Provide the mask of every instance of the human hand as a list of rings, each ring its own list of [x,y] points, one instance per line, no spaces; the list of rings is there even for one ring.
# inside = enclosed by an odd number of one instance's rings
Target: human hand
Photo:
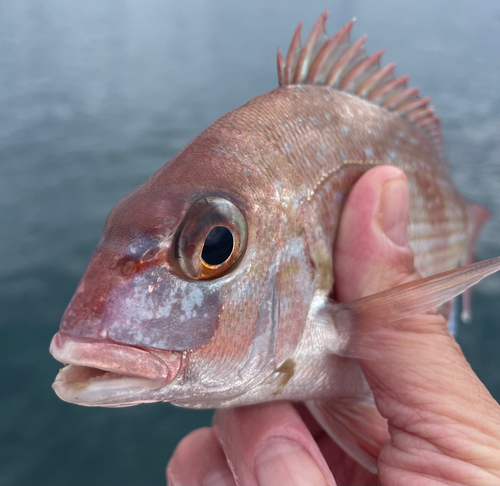
[[[213,427],[195,430],[180,442],[167,467],[167,479],[170,486],[193,485],[232,485],[237,483],[243,485],[383,484],[411,485],[416,484],[500,484],[500,407],[469,366],[456,342],[447,330],[445,320],[438,313],[430,313],[383,325],[365,323],[355,331],[353,347],[373,392],[378,410],[388,421],[390,438],[381,449],[378,459],[378,477],[370,474],[339,449],[303,409],[297,410],[287,401],[217,411]],[[408,212],[408,187],[403,173],[394,167],[378,167],[366,173],[353,188],[343,211],[334,255],[336,296],[339,301],[349,301],[382,291],[418,277],[406,239]]]

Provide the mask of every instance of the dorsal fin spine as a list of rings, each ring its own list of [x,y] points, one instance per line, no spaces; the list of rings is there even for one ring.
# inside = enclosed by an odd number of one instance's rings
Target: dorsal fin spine
[[[285,75],[286,69],[286,63],[284,59],[280,48],[278,48],[277,60],[277,64],[279,83],[280,86],[287,84],[286,81]]]
[[[386,49],[380,49],[380,50],[363,60],[348,73],[339,85],[339,89],[350,93],[354,93],[359,85],[364,81],[372,74],[380,69],[380,60]]]
[[[301,37],[302,21],[298,26],[295,32],[290,45],[286,60],[286,67],[285,72],[286,80],[286,84],[292,84],[292,82],[302,47],[301,46],[300,35]]]
[[[434,116],[434,110],[432,107],[428,107],[420,110],[417,110],[407,115],[407,119],[411,121],[412,123],[416,123],[419,119],[430,116]]]
[[[328,11],[323,12],[323,13],[315,24],[309,35],[308,39],[301,52],[298,62],[297,67],[293,81],[293,84],[300,84],[304,82],[308,74],[310,65],[328,39],[326,35],[325,26],[326,20],[328,17]]]
[[[364,52],[362,47],[367,38],[366,35],[362,37],[342,54],[330,71],[326,79],[325,84],[332,86],[332,87],[337,89],[344,75],[349,71],[349,67],[354,67],[353,64],[357,64]]]
[[[308,76],[305,82],[312,84],[322,84],[326,76],[342,53],[348,45],[350,32],[354,24],[354,20],[351,20],[330,39],[324,44],[321,50],[318,54],[312,66]]]
[[[369,94],[386,82],[393,78],[393,72],[396,64],[393,62],[381,68],[376,72],[368,77],[368,79],[361,84],[356,91],[355,94],[363,98],[368,98]]]
[[[410,112],[420,109],[425,108],[431,100],[430,96],[425,98],[419,99],[414,101],[410,101],[399,106],[395,111],[399,115],[404,117]]]
[[[387,109],[390,111],[394,111],[405,102],[415,100],[417,97],[419,91],[419,87],[413,87],[402,90],[386,99],[382,105],[382,107]]]
[[[308,84],[329,85],[335,89],[356,95],[395,113],[423,130],[433,143],[439,155],[444,157],[444,152],[439,122],[432,109],[428,106],[430,98],[419,98],[418,88],[407,88],[408,76],[394,77],[394,62],[380,68],[380,60],[384,52],[383,48],[367,58],[363,48],[367,36],[363,36],[351,45],[349,41],[349,36],[354,23],[354,19],[341,28],[332,38],[328,39],[325,28],[328,12],[324,11],[315,24],[303,48],[300,39],[302,22],[297,28],[292,39],[286,60],[278,49],[277,67],[280,86],[292,84]]]
[[[388,97],[397,92],[401,90],[406,88],[406,84],[409,79],[409,75],[405,75],[394,79],[382,85],[368,95],[367,99],[378,105],[382,105]]]
[[[417,125],[423,128],[430,124],[432,124],[436,122],[439,122],[439,117],[435,116],[434,116],[419,120],[417,123]]]

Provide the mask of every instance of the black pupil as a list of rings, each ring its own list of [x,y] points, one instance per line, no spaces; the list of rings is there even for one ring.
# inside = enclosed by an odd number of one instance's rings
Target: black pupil
[[[213,266],[221,264],[229,258],[232,252],[234,243],[232,234],[230,230],[223,226],[216,226],[208,233],[201,255],[204,262]]]

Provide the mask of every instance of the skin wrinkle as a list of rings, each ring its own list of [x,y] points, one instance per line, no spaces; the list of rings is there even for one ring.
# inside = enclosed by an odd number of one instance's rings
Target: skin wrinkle
[[[454,443],[452,447],[448,447],[445,442],[452,441],[458,442],[465,439],[468,444],[470,440],[474,440],[473,434],[468,435],[466,432],[469,427],[463,427],[463,425],[455,422],[454,420],[446,421],[446,417],[435,415],[435,420],[432,427],[428,427],[429,415],[426,411],[419,414],[422,421],[416,423],[414,427],[403,429],[408,433],[429,442],[433,446],[432,448],[444,453],[449,456],[453,454],[453,450],[457,450]]]
[[[407,395],[410,394],[412,399],[410,403],[406,403],[414,408],[424,405],[428,405],[432,403],[436,403],[440,411],[443,411],[449,409],[450,416],[454,417],[456,413],[455,411],[457,406],[457,400],[461,401],[465,405],[470,406],[471,402],[477,404],[476,395],[472,397],[468,395],[463,396],[455,395],[451,398],[443,398],[439,389],[436,389],[430,384],[423,382],[422,389],[429,391],[431,395],[435,394],[435,400],[427,401],[422,402],[421,394],[413,392],[412,393],[411,384],[408,384],[408,390],[402,390],[401,394]],[[397,397],[390,397],[401,403],[403,401]],[[456,419],[461,421],[465,418],[460,415]],[[450,384],[454,383],[450,378]],[[481,415],[485,414],[481,410]],[[383,387],[380,388],[383,392]]]
[[[443,404],[439,393],[435,392],[435,399],[425,404],[427,411],[415,409],[415,405],[406,406],[407,412],[402,414],[402,404],[397,402],[392,407],[390,415],[398,417],[398,425],[408,434],[414,433],[419,437],[429,441],[433,445],[439,449],[442,454],[454,455],[461,459],[469,460],[478,465],[485,466],[483,458],[492,456],[498,449],[498,440],[490,433],[492,450],[485,450],[484,446],[485,440],[482,433],[477,431],[477,423],[482,415],[473,413],[472,417],[467,414],[453,412],[457,407],[457,403]],[[480,451],[475,448],[457,448],[457,441],[464,441],[465,446],[470,439],[480,446]],[[430,402],[435,404],[435,414],[428,411]],[[390,420],[389,424],[394,427],[394,420]],[[386,402],[392,402],[391,398],[386,398]],[[385,410],[389,409],[388,405],[384,404]],[[471,403],[465,404],[468,410]],[[407,417],[402,422],[401,417]],[[443,422],[446,418],[450,421]],[[378,406],[382,405],[378,400]]]
[[[492,474],[500,472],[498,465],[491,464],[490,459],[492,455],[498,454],[498,448],[493,446],[485,445],[483,437],[476,437],[475,431],[470,428],[467,428],[471,433],[467,435],[467,429],[458,433],[456,437],[447,437],[453,444],[453,449],[459,452],[468,462],[468,463],[480,468],[489,470]],[[453,451],[443,446],[439,449],[446,454],[451,455]],[[472,445],[474,441],[477,445],[476,446]]]
[[[398,468],[393,466],[392,469],[400,470],[403,473],[415,474],[417,477],[422,476],[432,478],[435,484],[438,476],[438,468],[436,468],[435,475],[430,474],[428,469],[432,463],[430,455],[436,452],[433,450],[426,450],[425,447],[431,445],[419,437],[410,435],[403,431],[399,431],[403,437],[404,445],[398,438],[398,431],[394,431],[390,444],[390,448],[386,446],[382,450],[379,457],[379,464],[384,464],[385,471],[391,468],[391,463],[400,464],[405,464],[405,469]],[[444,457],[438,457],[446,462],[449,458]],[[446,482],[443,484],[456,484],[456,480],[450,483]],[[446,477],[451,477],[447,473]],[[421,444],[417,445],[418,441]],[[383,474],[383,469],[380,474]]]
[[[466,444],[470,444],[471,440],[480,446],[498,448],[498,439],[490,433],[489,434],[477,429],[477,422],[484,417],[480,414],[473,414],[474,418],[469,423],[465,423],[468,416],[464,415],[457,418],[452,418],[439,412],[433,414],[432,412],[422,412],[422,422],[413,424],[412,428],[406,428],[409,432],[413,431],[421,437],[427,440],[431,440],[442,450],[448,454],[452,454],[452,448],[445,444],[448,440],[454,440],[455,442],[462,441]],[[460,455],[460,450],[458,450],[456,455]],[[429,421],[432,425],[430,428]],[[456,449],[455,444],[452,445]],[[465,447],[464,452],[467,452]]]
[[[439,390],[432,390],[432,387],[428,389],[433,393],[430,396],[435,398],[422,401],[422,393],[413,393],[410,385],[409,390],[405,390],[401,392],[405,397],[409,393],[413,395],[415,400],[405,403],[405,400],[401,400],[397,395],[393,395],[385,390],[386,384],[382,385],[376,385],[372,388],[380,394],[379,400],[381,400],[380,407],[384,409],[388,408],[388,402],[393,401],[395,404],[408,406],[413,411],[418,411],[421,406],[428,407],[435,403],[435,411],[436,415],[441,415],[445,414],[460,424],[465,420],[466,422],[470,421],[475,423],[475,419],[470,419],[471,415],[468,411],[467,415],[457,414],[456,410],[457,406],[457,398],[465,405],[469,407],[471,402],[470,397],[454,397],[443,402],[443,397]],[[396,415],[396,413],[391,411],[387,415]],[[477,415],[484,416],[482,412]],[[421,385],[424,390],[426,385]],[[474,411],[471,416],[475,416]],[[476,402],[476,400],[471,401]]]
[[[464,482],[450,481],[440,478],[438,479],[434,476],[421,472],[416,473],[411,471],[407,471],[403,469],[394,467],[392,468],[387,467],[386,471],[380,475],[380,484],[392,483],[395,484],[417,484],[423,486],[429,485],[430,486],[446,485],[453,486],[461,485],[468,486],[475,483],[471,482]],[[428,479],[426,482],[422,481],[422,477]],[[390,477],[392,480],[385,480],[386,477]]]
[[[409,436],[416,440],[411,441],[408,450],[410,455],[422,450],[422,444],[425,444],[436,453],[444,457],[472,463],[474,466],[486,468],[493,471],[499,470],[488,463],[488,458],[495,457],[495,451],[498,455],[498,438],[492,438],[497,444],[490,446],[484,444],[484,438],[480,432],[478,436],[477,423],[481,416],[472,418],[470,426],[463,424],[467,417],[462,414],[457,418],[452,418],[445,414],[446,410],[438,410],[434,413],[425,410],[416,410],[413,405],[405,407],[401,402],[396,402],[393,406],[393,414],[398,417],[398,422],[401,422],[402,406],[408,410],[404,415],[410,418],[410,423],[398,423],[398,427],[389,419],[389,424],[391,428],[391,446],[397,448],[402,444],[407,445]],[[464,448],[457,447],[457,442],[464,441]],[[470,440],[478,444],[478,448],[470,446]],[[439,404],[441,397],[437,393],[435,402]],[[451,404],[450,410],[456,408],[457,404]],[[403,441],[397,439],[401,438],[398,430],[403,436]],[[422,441],[415,447],[415,441]],[[442,422],[448,418],[451,422]],[[416,416],[421,420],[415,420]],[[384,408],[389,408],[386,404]]]
[[[435,451],[424,450],[422,448],[415,450],[414,448],[409,455],[406,450],[404,452],[407,457],[405,462],[412,462],[414,471],[420,473],[423,471],[430,477],[438,476],[443,466],[442,464],[438,464],[434,465],[433,462],[432,457],[435,453]],[[437,461],[449,462],[447,457],[437,457]],[[448,468],[446,464],[444,464],[444,468]]]
[[[473,465],[460,459],[451,457],[441,450],[437,450],[432,444],[416,435],[409,434],[408,431],[398,430],[391,430],[392,439],[390,445],[390,451],[386,446],[382,449],[379,459],[380,463],[389,463],[393,461],[397,464],[404,464],[406,468],[406,472],[413,472],[419,475],[426,475],[430,477],[434,477],[435,482],[437,477],[455,477],[463,479],[464,475],[463,469],[473,469],[474,471],[469,473],[471,478],[476,478],[471,482],[466,482],[463,484],[477,484],[477,474],[484,476],[481,466]],[[454,479],[451,484],[457,484],[457,480]]]

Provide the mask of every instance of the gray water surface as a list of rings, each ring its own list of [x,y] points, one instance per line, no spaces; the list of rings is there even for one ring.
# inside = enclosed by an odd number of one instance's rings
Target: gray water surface
[[[446,147],[456,184],[469,197],[488,206],[493,214],[478,244],[478,259],[500,255],[500,5],[494,0],[420,0],[292,1],[164,0],[124,1],[6,0],[0,2],[0,243],[2,251],[0,285],[0,483],[4,485],[151,485],[164,483],[164,467],[176,443],[191,429],[210,423],[211,413],[178,409],[163,403],[116,410],[90,409],[62,403],[49,387],[60,367],[48,353],[50,339],[98,240],[107,213],[119,199],[150,176],[208,124],[231,109],[277,86],[275,55],[278,44],[286,49],[298,21],[304,20],[306,33],[324,8],[330,8],[330,34],[353,16],[359,17],[354,35],[369,34],[368,53],[386,46],[385,62],[397,61],[399,74],[409,73],[424,95],[432,95],[443,126]],[[471,364],[496,398],[500,399],[500,322],[500,277],[494,276],[477,286],[474,295],[474,325],[459,325],[458,338]]]

